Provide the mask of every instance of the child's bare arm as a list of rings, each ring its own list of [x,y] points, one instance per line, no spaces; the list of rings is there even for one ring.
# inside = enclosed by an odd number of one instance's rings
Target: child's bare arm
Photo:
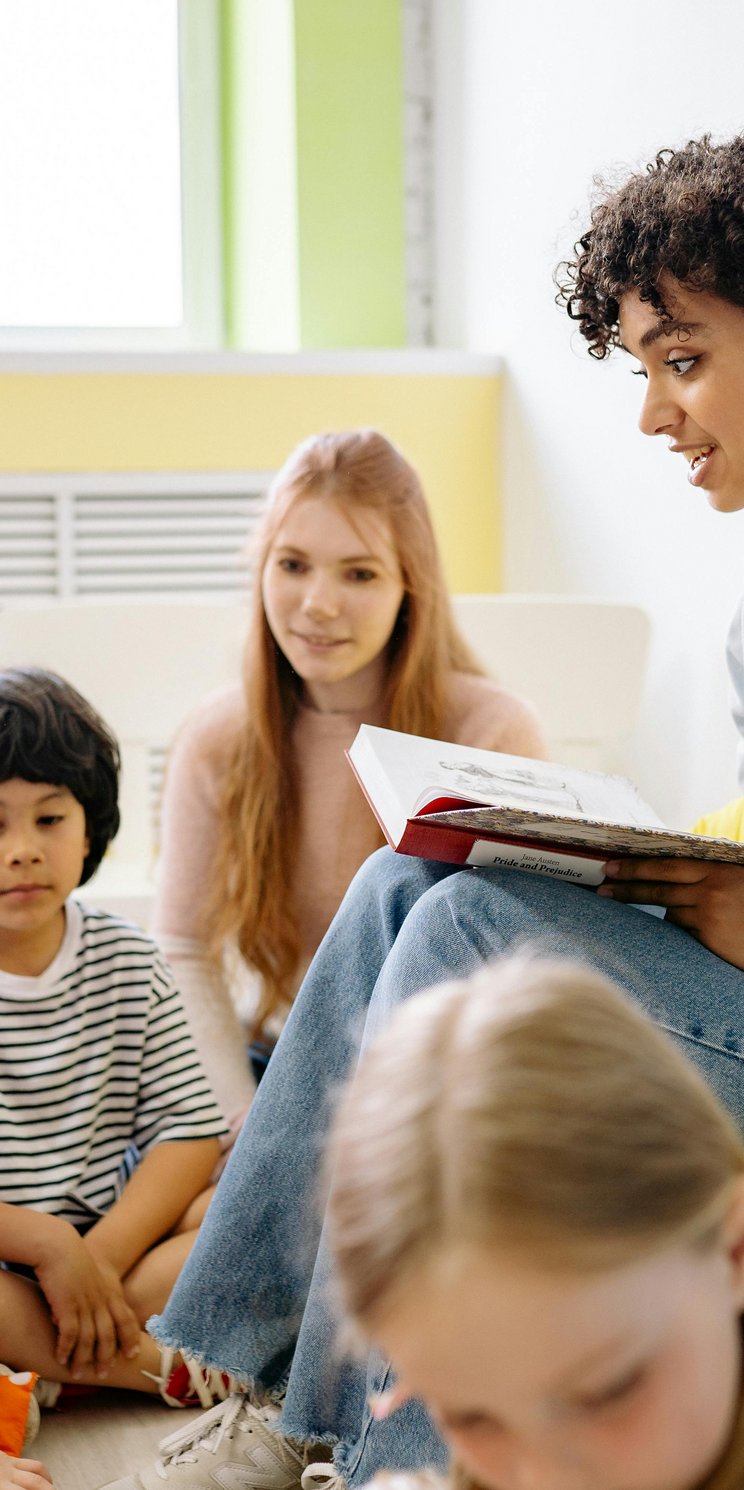
[[[33,1270],[46,1299],[57,1333],[57,1360],[77,1371],[94,1359],[103,1372],[120,1346],[127,1356],[136,1355],[140,1336],[138,1323],[120,1288],[114,1288],[104,1276],[74,1228],[61,1218],[0,1202],[0,1255],[5,1261],[22,1263]]]
[[[48,1470],[40,1461],[9,1456],[0,1451],[0,1490],[48,1490],[53,1483]]]
[[[23,1264],[35,1268],[38,1257],[54,1247],[56,1241],[62,1248],[64,1236],[74,1229],[59,1218],[8,1203],[0,1201],[0,1256],[4,1262]]]
[[[86,1235],[85,1242],[93,1257],[103,1265],[109,1264],[122,1279],[151,1248],[174,1228],[191,1202],[206,1186],[220,1152],[219,1140],[209,1139],[160,1142],[147,1153],[127,1184],[120,1198],[107,1213]]]

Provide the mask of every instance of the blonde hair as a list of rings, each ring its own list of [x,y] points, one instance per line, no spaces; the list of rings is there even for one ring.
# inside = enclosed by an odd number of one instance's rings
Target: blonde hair
[[[387,667],[382,712],[387,727],[410,733],[437,737],[441,732],[449,676],[454,669],[478,675],[484,671],[456,629],[426,500],[417,473],[395,446],[374,428],[315,435],[298,446],[275,476],[257,543],[255,583],[243,671],[247,721],[229,763],[220,808],[219,848],[210,902],[211,943],[218,959],[227,940],[236,942],[246,962],[260,973],[263,993],[255,1024],[259,1029],[269,1015],[288,1004],[300,950],[294,910],[288,898],[298,801],[292,727],[301,699],[302,686],[278,647],[268,626],[261,595],[262,574],[277,533],[293,503],[307,498],[332,497],[352,521],[357,513],[372,509],[387,519],[403,577],[404,597],[387,650]]]
[[[719,1235],[735,1182],[744,1171],[744,1142],[709,1087],[668,1036],[614,986],[584,965],[522,957],[502,960],[470,979],[424,992],[403,1005],[365,1057],[340,1102],[329,1146],[331,1240],[343,1305],[364,1336],[374,1333],[374,1322],[427,1259],[452,1244],[497,1245],[552,1269],[590,1271],[624,1265],[671,1244],[705,1248]],[[744,1399],[725,1458],[705,1484],[705,1490],[733,1490],[744,1482]]]

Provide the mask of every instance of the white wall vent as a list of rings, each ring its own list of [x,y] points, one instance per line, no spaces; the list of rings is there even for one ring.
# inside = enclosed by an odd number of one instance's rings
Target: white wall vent
[[[57,594],[58,568],[57,504],[52,493],[29,495],[2,491],[0,495],[0,594],[3,599],[28,598],[50,600]]]
[[[109,598],[241,598],[249,586],[247,548],[261,512],[271,472],[251,472],[52,476],[0,476],[0,603]]]

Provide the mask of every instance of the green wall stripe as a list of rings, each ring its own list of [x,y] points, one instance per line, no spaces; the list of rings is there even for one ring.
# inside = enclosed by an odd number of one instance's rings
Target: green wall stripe
[[[405,344],[405,258],[403,174],[403,81],[400,0],[294,0],[297,126],[300,327],[302,347],[392,346]]]

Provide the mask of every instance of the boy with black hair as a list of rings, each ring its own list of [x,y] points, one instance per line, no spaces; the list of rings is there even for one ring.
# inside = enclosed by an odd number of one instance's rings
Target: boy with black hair
[[[0,1360],[55,1382],[91,1382],[162,1393],[174,1406],[190,1399],[205,1405],[225,1392],[223,1379],[181,1359],[168,1352],[164,1368],[159,1347],[142,1330],[147,1317],[164,1303],[196,1235],[226,1127],[201,1068],[173,979],[152,940],[136,927],[72,899],[72,892],[93,874],[118,827],[118,746],[103,721],[75,689],[51,672],[21,667],[0,672],[0,1256],[7,1266],[0,1271]]]

